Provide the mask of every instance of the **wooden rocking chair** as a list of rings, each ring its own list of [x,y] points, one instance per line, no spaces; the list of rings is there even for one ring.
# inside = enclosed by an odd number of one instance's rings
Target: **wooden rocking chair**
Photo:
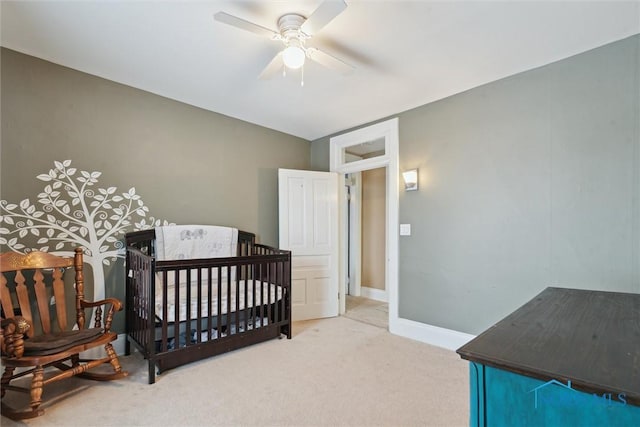
[[[93,380],[112,380],[127,376],[127,372],[123,371],[111,343],[118,335],[110,330],[114,312],[122,309],[122,303],[114,297],[92,303],[84,300],[83,256],[81,248],[75,248],[75,258],[65,258],[42,252],[32,252],[26,255],[13,252],[0,254],[0,298],[2,311],[0,337],[2,364],[5,369],[1,379],[2,415],[15,419],[32,418],[43,414],[44,410],[40,408],[42,401],[43,386],[53,382],[76,375]],[[71,327],[74,318],[68,320],[65,295],[64,271],[73,266],[75,271],[75,320],[77,327]],[[6,390],[30,392],[30,408],[17,411],[4,404]],[[99,346],[105,346],[106,358],[92,360],[80,360],[79,353]],[[95,328],[85,329],[85,310],[89,308],[95,308]],[[11,380],[32,374],[30,388],[18,387],[10,384]],[[109,362],[114,372],[96,373],[86,371]],[[102,328],[102,306],[106,308],[104,326]]]

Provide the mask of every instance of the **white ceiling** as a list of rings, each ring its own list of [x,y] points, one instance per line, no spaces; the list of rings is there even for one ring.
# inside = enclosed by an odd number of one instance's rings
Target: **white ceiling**
[[[349,76],[343,76],[314,63],[305,66],[305,86],[300,86],[299,74],[291,73],[268,80],[258,80],[257,76],[281,47],[278,43],[215,21],[212,16],[220,10],[275,30],[279,16],[292,11],[309,17],[322,0],[286,1],[1,1],[1,45],[8,48],[209,110],[311,140],[407,110],[498,79],[559,60],[640,32],[640,1],[545,1],[523,2],[455,1],[347,0],[348,8],[327,25],[309,43],[357,67]]]

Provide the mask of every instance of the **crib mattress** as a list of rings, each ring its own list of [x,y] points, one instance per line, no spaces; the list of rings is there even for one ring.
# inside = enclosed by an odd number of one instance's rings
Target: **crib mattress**
[[[187,320],[187,309],[189,309],[189,320],[204,318],[218,315],[218,302],[220,298],[221,314],[258,306],[273,303],[282,299],[282,287],[272,283],[250,280],[238,280],[238,292],[236,292],[236,281],[231,281],[231,292],[228,291],[226,282],[221,287],[221,295],[217,295],[218,287],[217,283],[212,285],[212,295],[208,295],[208,283],[190,283],[191,293],[191,300],[187,300],[187,283],[180,285],[177,304],[174,284],[167,287],[166,297],[163,297],[162,282],[156,280],[155,311],[156,319],[163,321],[163,305],[167,305],[167,321],[171,322]],[[198,287],[201,291],[199,304],[198,299]],[[178,319],[176,319],[176,305],[178,305]]]

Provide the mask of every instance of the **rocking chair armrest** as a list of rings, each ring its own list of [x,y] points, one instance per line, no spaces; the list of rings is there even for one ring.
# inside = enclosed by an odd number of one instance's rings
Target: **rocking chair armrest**
[[[115,298],[104,298],[106,299],[95,301],[90,301],[82,300],[81,302],[82,308],[89,308],[96,307],[109,304],[113,304],[112,305],[115,311],[122,311],[122,302]]]
[[[81,308],[90,308],[97,307],[95,314],[95,327],[101,327],[102,323],[102,306],[108,306],[104,320],[104,328],[105,332],[109,332],[110,330],[113,318],[114,312],[121,311],[123,307],[121,301],[115,298],[104,298],[106,299],[90,302],[92,301],[81,300],[80,303]]]
[[[21,358],[24,352],[24,336],[31,326],[28,321],[21,316],[17,316],[10,318],[1,320],[0,339],[0,348],[3,356],[11,358]]]

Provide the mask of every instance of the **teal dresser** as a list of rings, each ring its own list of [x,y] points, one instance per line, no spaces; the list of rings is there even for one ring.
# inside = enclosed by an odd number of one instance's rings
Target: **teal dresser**
[[[457,354],[470,362],[470,426],[640,426],[640,294],[636,294],[557,288],[547,288],[532,300],[459,349]]]

